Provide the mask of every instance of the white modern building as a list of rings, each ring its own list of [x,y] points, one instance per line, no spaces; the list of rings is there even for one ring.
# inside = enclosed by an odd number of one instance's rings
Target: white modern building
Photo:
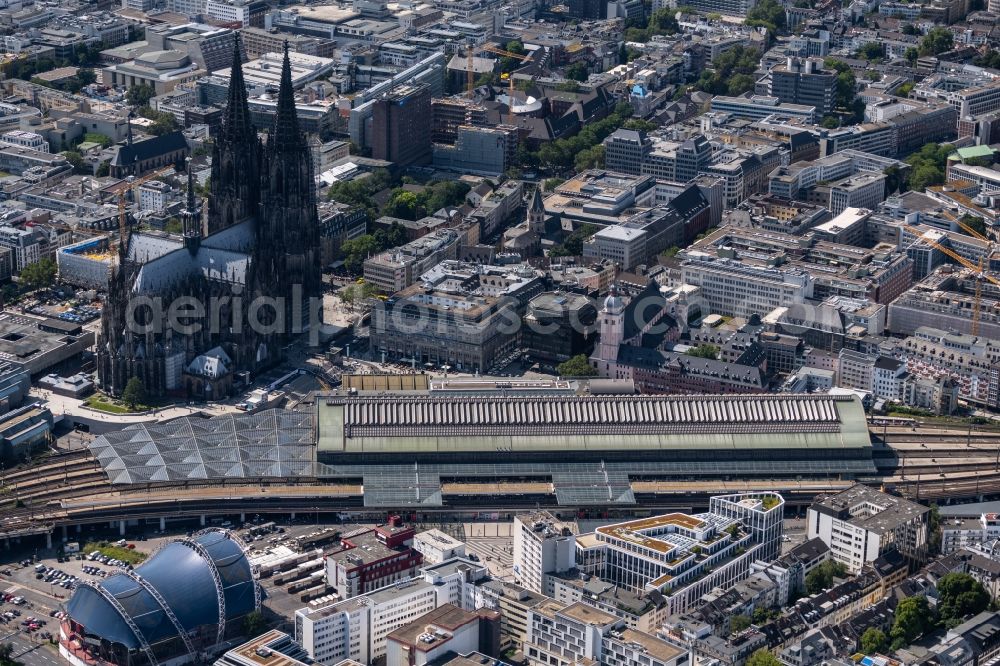
[[[716,587],[725,588],[749,576],[752,561],[773,559],[779,555],[784,499],[776,493],[759,493],[711,497],[709,512],[697,514],[673,513],[601,527],[591,534],[581,535],[576,539],[576,566],[583,573],[597,576],[635,592],[658,592],[664,596],[668,615],[686,611],[706,593]]]
[[[615,263],[621,270],[626,271],[632,270],[636,266],[646,261],[646,246],[647,234],[645,230],[617,225],[612,225],[600,230],[589,240],[583,244],[583,255],[588,258],[605,259]]]
[[[515,516],[514,523],[513,568],[515,580],[528,590],[538,593],[545,593],[545,574],[567,571],[575,566],[576,529],[574,524],[557,520],[548,512],[540,511]]]
[[[375,591],[319,608],[306,608],[295,611],[295,637],[313,660],[326,664],[335,664],[349,658],[366,665],[386,655],[388,635],[444,604],[451,604],[469,610],[477,608],[474,583],[486,576],[486,569],[476,562],[462,559],[454,559],[439,565],[422,569],[421,576],[398,582]]]
[[[923,563],[927,558],[929,507],[880,492],[858,483],[851,488],[836,494],[818,498],[808,510],[807,523],[807,539],[819,538],[830,548],[833,559],[845,565],[850,573],[857,574],[866,565],[890,549],[896,549],[913,563]]]
[[[994,513],[984,513],[978,518],[954,518],[942,519],[940,524],[942,532],[941,549],[942,554],[947,554],[967,548],[990,544],[1000,539],[1000,514]]]
[[[711,111],[727,113],[740,118],[745,118],[753,120],[760,120],[776,114],[783,117],[801,118],[805,123],[812,124],[817,120],[816,107],[796,104],[783,104],[777,97],[759,96],[749,96],[729,97],[720,95],[711,99]]]
[[[4,133],[1,138],[4,142],[20,146],[41,152],[48,153],[51,151],[47,140],[37,133],[20,130],[12,130]]]
[[[163,181],[153,180],[142,184],[139,188],[139,207],[141,211],[161,211],[165,210],[169,202],[171,189],[169,185]]]
[[[438,529],[432,529],[414,535],[413,548],[423,555],[423,560],[427,565],[440,563],[453,558],[465,556],[465,543],[452,537]]]
[[[688,249],[681,252],[680,256],[685,260],[681,263],[682,283],[700,287],[703,298],[711,313],[727,316],[748,317],[755,313],[768,313],[776,308],[802,304],[813,297],[814,278],[805,271],[794,267],[769,267],[746,265],[734,257],[711,255],[704,251]]]

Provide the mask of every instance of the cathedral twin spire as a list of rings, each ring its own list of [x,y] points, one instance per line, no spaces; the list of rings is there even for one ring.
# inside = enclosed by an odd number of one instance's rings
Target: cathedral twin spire
[[[298,152],[306,148],[298,123],[291,74],[288,42],[284,43],[284,54],[275,119],[271,134],[268,141],[268,152],[272,154],[279,152]]]
[[[223,118],[221,131],[215,143],[212,168],[212,193],[209,204],[208,233],[213,233],[258,215],[261,203],[267,205],[267,198],[293,191],[300,197],[313,187],[311,182],[288,182],[290,178],[295,181],[311,180],[311,174],[302,173],[303,156],[308,157],[308,147],[300,130],[296,112],[288,45],[285,44],[276,112],[265,150],[259,140],[251,119],[242,68],[242,49],[238,33],[235,38],[227,106]]]

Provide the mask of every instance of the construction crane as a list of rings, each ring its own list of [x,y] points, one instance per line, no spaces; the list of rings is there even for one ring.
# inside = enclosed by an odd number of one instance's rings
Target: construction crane
[[[495,54],[516,59],[523,62],[531,59],[530,54],[517,54],[488,44],[481,46],[482,50]],[[509,111],[508,116],[508,123],[514,125],[514,77],[509,73],[503,73],[500,78],[505,78],[509,81],[508,104]]]
[[[983,258],[980,258],[978,265],[925,235],[929,230],[922,231],[911,226],[903,224],[900,228],[914,235],[917,239],[936,249],[966,268],[974,271],[976,278],[976,284],[973,303],[973,315],[971,325],[971,334],[976,337],[979,332],[979,322],[981,311],[982,283],[985,279],[1000,288],[1000,282],[983,269]]]
[[[942,210],[942,215],[949,219],[970,235],[980,240],[989,243],[994,242],[980,233],[965,223],[961,221],[961,219],[948,210]]]
[[[117,195],[118,199],[119,233],[119,242],[123,244],[127,241],[126,233],[127,225],[127,205],[126,195],[145,183],[162,176],[174,170],[174,166],[168,166],[154,171],[140,177],[129,176],[108,190],[108,193],[113,196]]]
[[[474,86],[474,59],[473,50],[470,45],[466,50],[467,52],[467,78],[466,82],[467,88],[466,95],[468,99],[472,99]]]

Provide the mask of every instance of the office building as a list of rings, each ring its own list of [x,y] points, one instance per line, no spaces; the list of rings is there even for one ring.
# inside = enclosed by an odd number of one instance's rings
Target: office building
[[[262,666],[261,659],[267,659],[267,666],[311,666],[311,660],[303,648],[299,645],[287,634],[276,629],[272,629],[256,637],[245,643],[227,651],[215,661],[213,666]]]
[[[530,610],[528,636],[524,646],[524,653],[529,666],[570,666],[583,663],[601,663],[604,636],[613,630],[622,626],[623,622],[615,616],[583,603],[577,603],[564,607],[554,602],[548,602]]]
[[[716,587],[727,587],[749,576],[751,561],[773,559],[779,554],[784,499],[775,493],[712,496],[708,513],[692,514],[671,513],[597,528],[594,533],[578,536],[576,540],[576,564],[579,571],[616,583],[629,590],[645,593],[658,592],[663,596],[667,615],[685,612],[706,593]]]
[[[1000,394],[1000,341],[980,336],[954,333],[932,327],[919,327],[912,335],[896,343],[893,353],[895,357],[905,361],[907,372],[915,377],[933,380],[947,379],[957,385],[959,398],[994,409],[1000,408],[998,401]]]
[[[459,234],[452,229],[441,229],[428,234],[397,248],[387,251],[365,260],[363,267],[363,274],[366,281],[376,286],[384,293],[391,294],[401,291],[416,282],[421,275],[447,260],[457,259],[460,240]]]
[[[422,563],[422,555],[411,547],[415,528],[403,524],[399,517],[393,517],[387,524],[378,526],[373,529],[360,529],[342,536],[341,549],[326,557],[327,582],[337,589],[342,598],[351,598],[413,577]]]
[[[465,557],[465,543],[448,535],[437,528],[415,534],[413,541],[413,549],[422,555],[424,564],[437,564],[456,557]]]
[[[444,261],[425,273],[418,282],[400,291],[373,312],[370,342],[374,351],[391,359],[404,359],[418,367],[428,363],[454,367],[466,372],[485,372],[498,360],[516,348],[519,335],[516,327],[509,324],[519,320],[530,299],[542,292],[544,287],[536,271],[522,265],[489,266],[465,264],[455,261]]]
[[[928,507],[880,492],[862,484],[858,484],[837,494],[818,498],[809,508],[807,516],[807,539],[819,538],[830,548],[832,558],[845,566],[850,573],[857,574],[863,567],[891,549],[897,550],[913,564],[920,564],[927,560],[929,511]]]
[[[453,145],[433,143],[433,166],[458,172],[492,176],[500,176],[513,164],[517,149],[518,138],[516,128],[508,126],[484,127],[461,125],[456,130],[456,137]]]
[[[639,175],[641,171],[641,165],[652,148],[652,142],[646,137],[644,132],[622,128],[617,130],[605,139],[603,143],[605,150],[605,165],[610,171],[635,175]]]
[[[838,215],[849,208],[859,208],[874,210],[885,200],[885,175],[866,173],[840,180],[829,185],[829,198],[828,207],[834,215]]]
[[[978,518],[948,517],[942,517],[940,522],[941,530],[941,553],[945,555],[965,549],[974,549],[980,547],[990,548],[993,543],[1000,539],[1000,514],[994,513],[983,513]]]
[[[161,211],[165,210],[170,199],[171,189],[167,183],[157,180],[152,180],[142,184],[139,188],[139,209],[142,211]]]
[[[654,0],[654,8],[665,8],[676,9],[680,7],[690,7],[694,10],[701,13],[718,13],[728,16],[746,16],[747,12],[756,5],[756,0],[694,0],[690,3],[683,0]],[[656,7],[658,2],[661,7]]]
[[[920,327],[933,327],[962,334],[972,334],[972,313],[979,312],[979,335],[985,338],[1000,339],[1000,288],[987,281],[977,281],[973,271],[944,266],[914,285],[889,304],[888,319],[888,330],[897,335],[913,335]],[[978,291],[980,306],[975,307]]]
[[[401,167],[427,163],[431,158],[431,90],[426,86],[403,86],[392,91],[375,100],[373,107],[371,143],[373,158],[392,162]]]
[[[558,364],[580,354],[590,354],[597,334],[595,325],[597,310],[591,300],[582,294],[555,291],[542,293],[530,301],[527,308],[521,333],[521,347],[532,359],[551,364]]]
[[[478,603],[476,597],[477,583],[484,583],[488,573],[484,567],[470,560],[456,559],[423,569],[420,575],[356,597],[316,608],[303,608],[295,612],[295,637],[314,661],[335,665],[347,658],[366,665],[386,656],[390,634],[412,623],[426,614],[446,604],[469,610],[489,604]]]
[[[727,113],[739,118],[754,120],[760,120],[776,114],[783,117],[799,118],[808,125],[818,121],[816,107],[799,104],[784,103],[777,97],[749,95],[730,97],[721,95],[713,97],[711,103],[711,111]]]
[[[529,590],[538,593],[547,593],[545,579],[547,574],[564,572],[575,567],[575,524],[557,520],[549,512],[541,511],[525,514],[519,514],[514,517],[513,564],[515,581]]]
[[[814,107],[818,116],[825,116],[833,111],[836,101],[837,72],[830,70],[824,70],[822,59],[789,57],[786,62],[771,69],[770,74],[768,95],[778,99],[784,103]]]
[[[426,613],[405,626],[398,628],[388,635],[385,666],[424,666],[430,663],[437,663],[448,654],[464,654],[475,652],[499,657],[500,637],[500,613],[485,609],[472,612],[448,603]]]

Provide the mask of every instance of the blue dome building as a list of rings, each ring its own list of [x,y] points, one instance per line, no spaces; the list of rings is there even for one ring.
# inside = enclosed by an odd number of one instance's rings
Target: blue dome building
[[[260,606],[260,587],[242,544],[226,530],[211,529],[166,544],[148,560],[130,572],[123,570],[101,581],[87,581],[77,587],[66,606],[67,617],[63,620],[60,633],[60,653],[76,666],[89,666],[100,662],[129,666],[176,665],[194,661],[200,652],[206,651],[241,629],[239,620]]]

